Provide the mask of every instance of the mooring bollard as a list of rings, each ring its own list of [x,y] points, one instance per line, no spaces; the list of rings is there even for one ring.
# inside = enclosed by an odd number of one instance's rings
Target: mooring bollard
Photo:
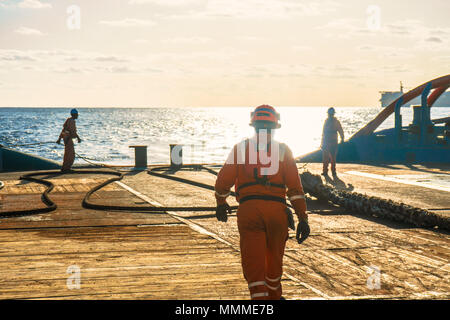
[[[170,166],[173,168],[178,168],[182,166],[182,156],[183,158],[182,151],[182,145],[174,144],[170,144]]]
[[[134,148],[135,150],[135,167],[138,168],[147,168],[147,146],[129,146],[129,148]]]

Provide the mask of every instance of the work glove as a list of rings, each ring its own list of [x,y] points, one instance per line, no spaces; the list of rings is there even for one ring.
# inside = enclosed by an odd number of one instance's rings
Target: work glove
[[[299,244],[300,244],[305,241],[308,237],[310,233],[310,228],[307,219],[301,219],[298,224],[297,227],[297,229],[296,238]]]
[[[223,222],[227,222],[228,217],[226,216],[229,214],[231,214],[231,207],[226,203],[224,204],[218,205],[216,209],[216,216],[217,220]]]
[[[292,212],[291,211],[288,207],[286,207],[285,211],[287,215],[288,221],[288,227],[293,230],[295,231],[295,224]]]

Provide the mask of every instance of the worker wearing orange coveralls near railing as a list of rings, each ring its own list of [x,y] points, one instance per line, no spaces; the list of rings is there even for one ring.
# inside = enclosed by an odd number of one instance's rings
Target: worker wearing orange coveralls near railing
[[[282,299],[281,279],[285,246],[288,238],[288,226],[295,229],[291,212],[287,207],[286,200],[287,195],[299,220],[297,228],[297,239],[300,244],[307,238],[310,232],[306,210],[306,203],[303,189],[294,158],[290,149],[284,144],[280,144],[273,139],[273,130],[280,128],[279,115],[272,106],[263,105],[258,107],[252,112],[250,125],[255,128],[256,134],[253,138],[247,139],[234,146],[226,162],[220,171],[215,185],[217,205],[216,216],[219,221],[227,222],[227,215],[231,211],[226,199],[230,192],[231,187],[235,185],[239,207],[237,213],[237,219],[240,238],[241,259],[244,277],[247,281],[251,299]]]
[[[66,120],[64,124],[60,135],[57,141],[59,145],[63,138],[65,147],[64,151],[64,155],[63,164],[61,170],[63,172],[70,172],[70,171],[75,159],[75,152],[73,140],[74,138],[78,138],[78,143],[82,142],[77,133],[76,125],[76,121],[75,121],[78,117],[78,111],[75,109],[71,109],[71,117]]]

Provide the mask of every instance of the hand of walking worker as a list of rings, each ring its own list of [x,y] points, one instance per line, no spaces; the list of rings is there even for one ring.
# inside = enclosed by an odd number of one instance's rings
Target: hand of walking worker
[[[59,138],[56,142],[57,144],[61,144],[61,140]]]
[[[78,143],[81,143],[82,141],[79,137],[78,139]]]
[[[229,214],[231,214],[231,210],[230,206],[226,203],[224,204],[218,205],[216,209],[216,216],[217,220],[223,222],[227,222],[228,217],[226,216]]]
[[[310,233],[310,228],[307,219],[301,219],[297,226],[297,229],[296,238],[299,244],[300,244],[305,241],[308,237]]]

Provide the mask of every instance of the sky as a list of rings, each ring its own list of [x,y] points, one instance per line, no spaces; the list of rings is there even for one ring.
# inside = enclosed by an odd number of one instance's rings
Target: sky
[[[97,107],[169,107],[254,106],[265,104],[276,106],[379,106],[380,91],[398,90],[400,80],[408,90],[427,81],[450,73],[450,0],[341,0],[53,0],[0,0],[0,107],[39,107],[62,106]]]

